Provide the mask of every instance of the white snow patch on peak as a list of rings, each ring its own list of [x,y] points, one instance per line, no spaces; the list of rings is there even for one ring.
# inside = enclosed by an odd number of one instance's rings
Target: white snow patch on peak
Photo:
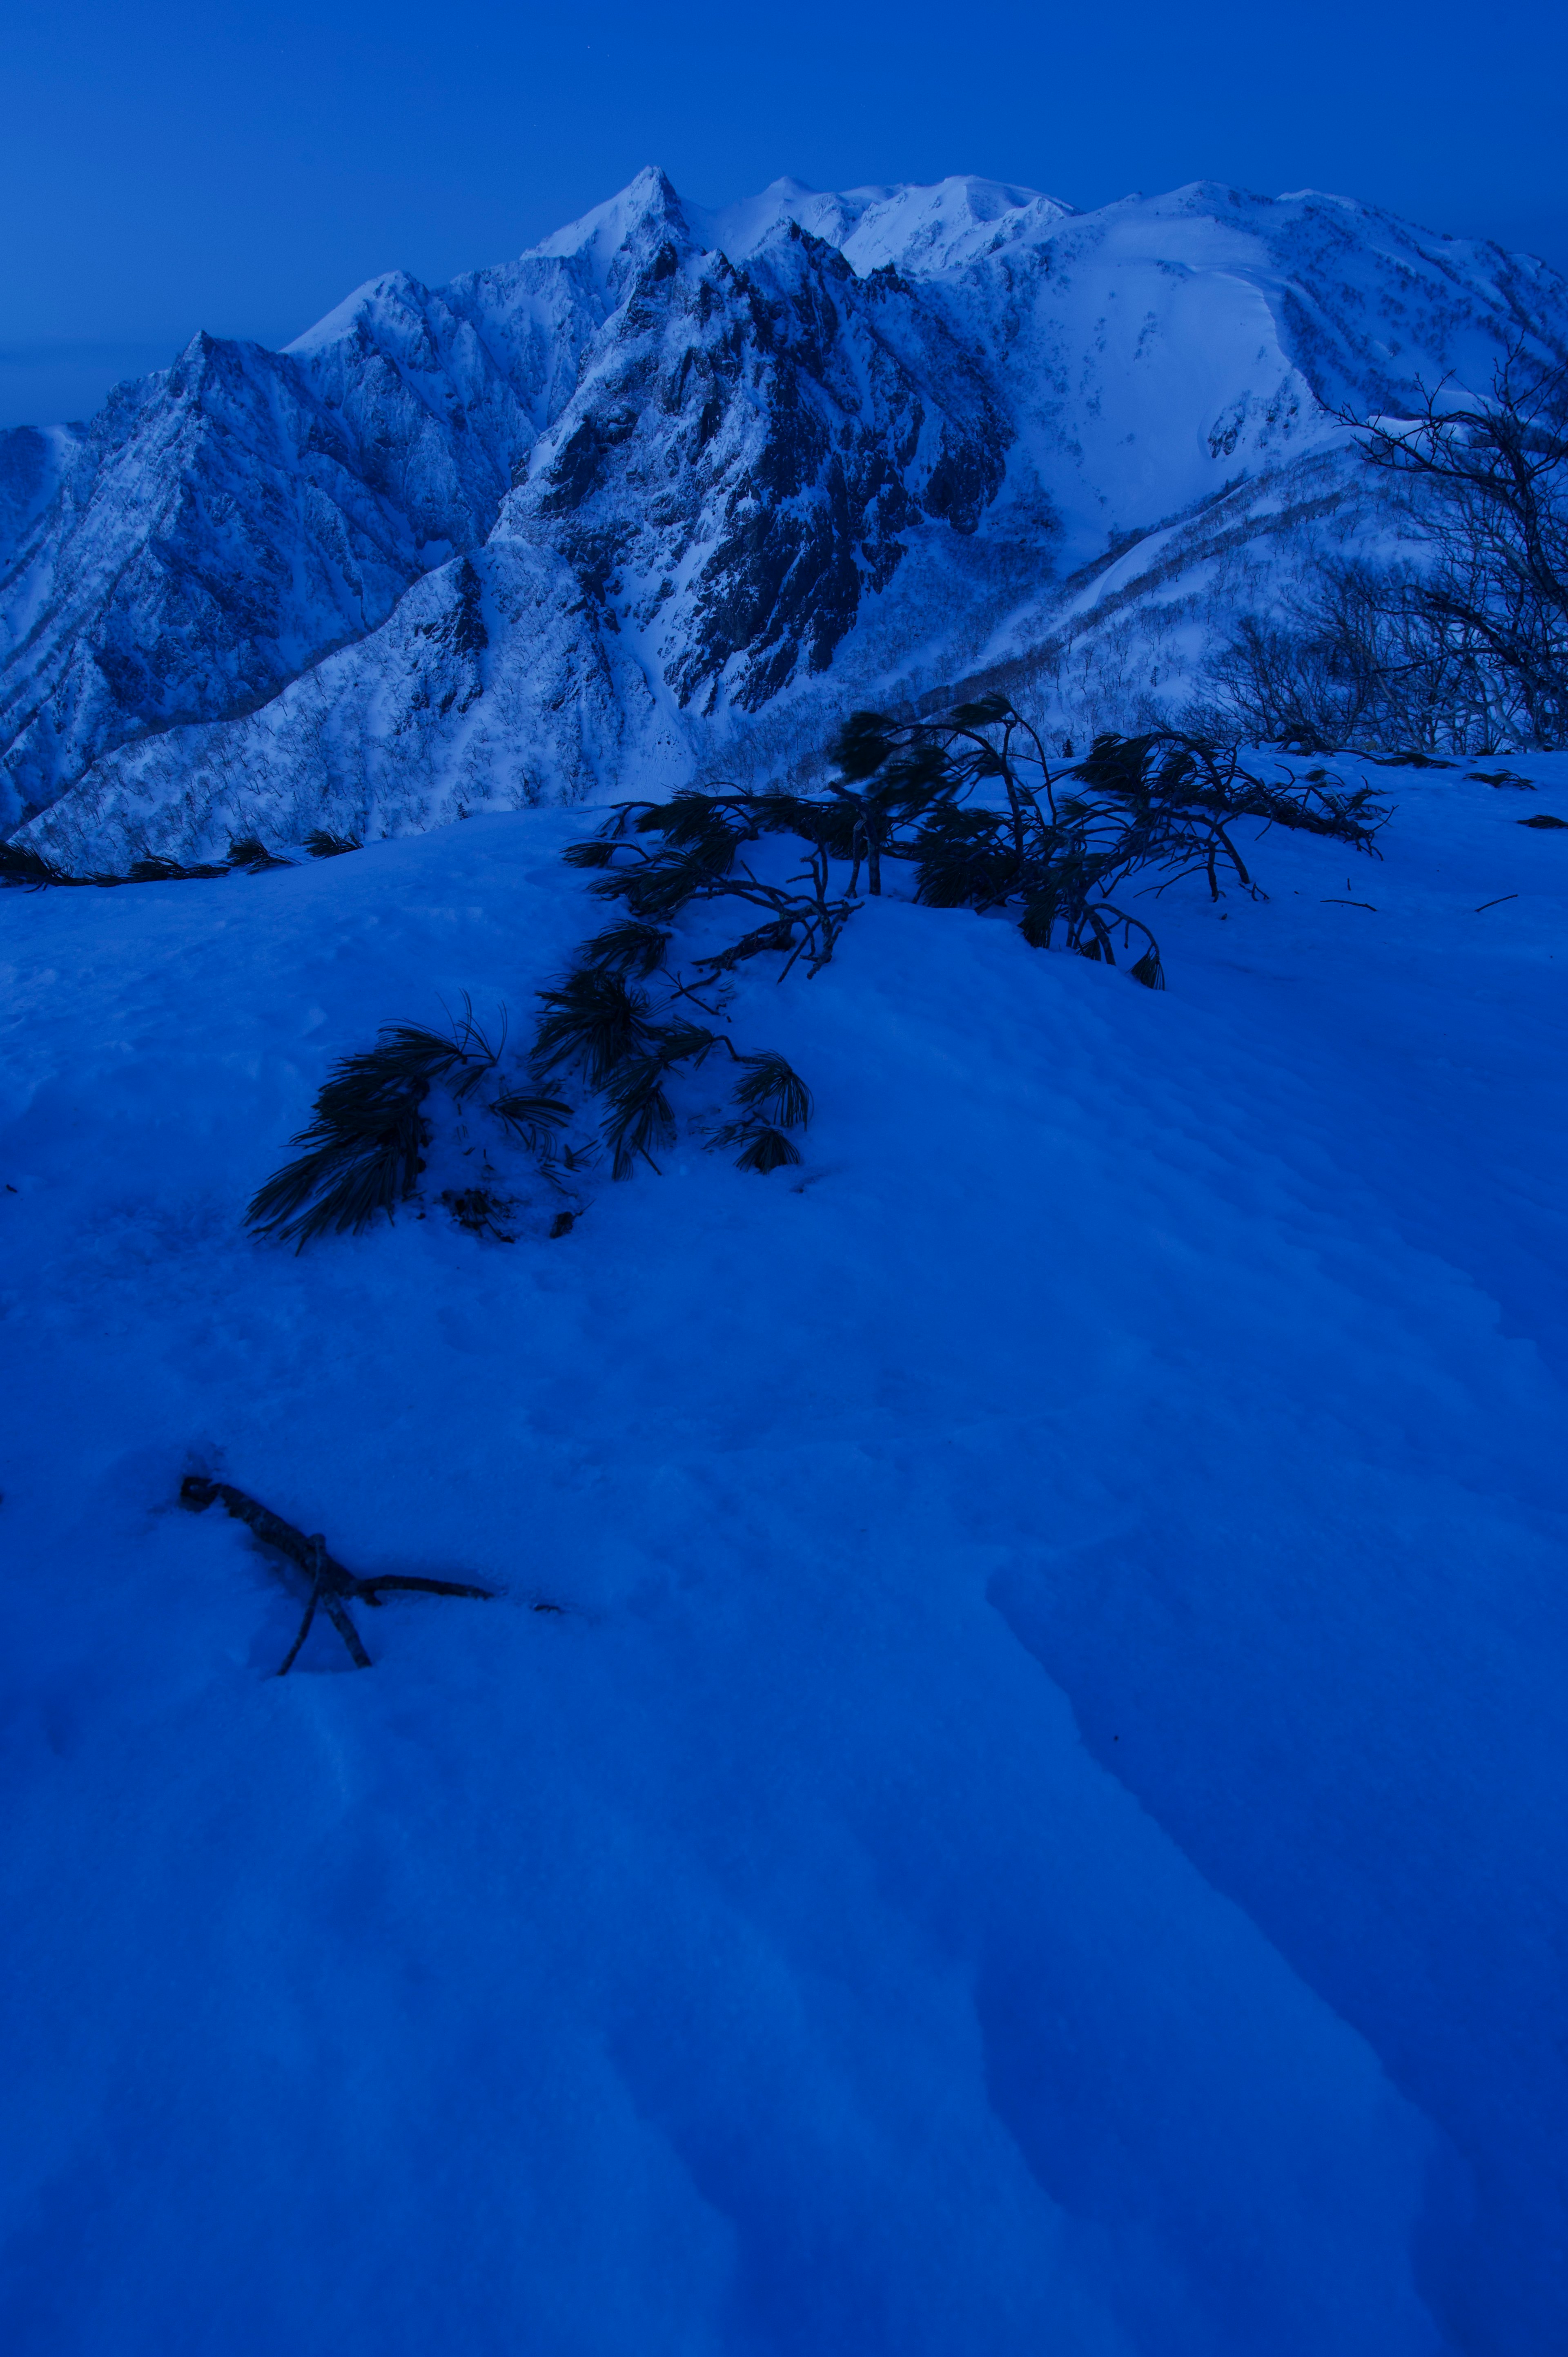
[[[843,252],[860,275],[889,264],[908,275],[939,275],[961,268],[998,243],[1047,230],[1069,216],[1073,209],[1040,192],[966,176],[955,176],[927,187],[909,187],[884,192],[865,210]]]
[[[874,191],[853,192],[849,195],[818,191],[789,175],[776,179],[759,193],[716,209],[687,204],[683,208],[693,234],[706,250],[722,250],[734,262],[744,262],[784,225],[793,221],[813,236],[840,248],[859,219],[854,204],[854,195],[870,196]]]
[[[391,269],[361,284],[328,313],[284,349],[291,355],[299,356],[313,352],[349,336],[361,319],[393,308],[405,309],[411,298],[420,302],[428,291],[406,271]]]
[[[531,254],[547,258],[585,258],[603,281],[618,258],[640,231],[650,225],[689,235],[682,200],[665,173],[657,166],[647,166],[615,196],[528,250]]]
[[[1073,213],[1073,208],[1032,189],[963,174],[929,185],[873,185],[843,191],[818,192],[792,178],[779,178],[757,196],[712,210],[687,205],[684,211],[693,231],[705,245],[720,247],[734,261],[744,261],[789,221],[839,249],[859,276],[888,264],[911,276],[936,276],[961,268],[999,242],[1047,230]]]

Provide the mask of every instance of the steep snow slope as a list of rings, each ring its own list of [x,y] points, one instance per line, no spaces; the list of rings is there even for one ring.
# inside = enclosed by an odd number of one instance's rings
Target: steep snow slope
[[[230,834],[317,824],[392,833],[477,808],[577,796],[628,779],[799,763],[846,701],[923,694],[1010,665],[1066,710],[1064,652],[1099,663],[1100,686],[1073,691],[1085,712],[1159,688],[1160,666],[1180,674],[1236,589],[1221,561],[1242,550],[1252,595],[1299,559],[1291,533],[1331,516],[1359,529],[1337,404],[1398,410],[1423,378],[1480,386],[1515,337],[1568,350],[1568,288],[1541,264],[1421,232],[1369,208],[1309,193],[1268,201],[1208,184],[1081,216],[1033,192],[972,179],[820,196],[785,181],[741,206],[703,213],[654,171],[515,264],[432,292],[397,274],[371,283],[282,356],[200,339],[175,370],[116,397],[22,537],[4,587],[9,647],[0,695],[12,813],[53,856],[98,863],[131,849],[220,850]],[[458,609],[482,615],[486,643],[456,692],[446,659]],[[1137,631],[1110,575],[1140,547]],[[1110,627],[1128,675],[1108,682],[1101,643]]]
[[[1166,899],[1167,994],[1025,946],[1009,925],[888,901],[863,912],[818,980],[743,985],[736,1032],[789,1054],[818,1094],[805,1168],[759,1182],[683,1146],[662,1178],[604,1185],[568,1238],[482,1246],[434,1215],[295,1257],[249,1243],[238,1218],[334,1060],[386,1018],[506,1000],[515,1025],[596,907],[556,858],[571,813],[499,815],[287,874],[0,899],[5,991],[4,1600],[5,2346],[21,2357],[183,2357],[183,2352],[671,2357],[1542,2357],[1568,2330],[1560,2203],[1564,2179],[1563,1381],[1563,836],[1517,825],[1541,804],[1568,817],[1568,761],[1530,798],[1441,774],[1398,778],[1382,866],[1273,834],[1257,848],[1268,904]],[[286,1684],[271,1680],[296,1614],[235,1525],[172,1503],[193,1464],[222,1471],[328,1541],[351,1566],[492,1579],[504,1599],[367,1614],[375,1672],[344,1676],[329,1634]]]
[[[65,426],[45,428],[23,427],[0,430],[0,567],[7,566],[14,551],[35,519],[48,506],[75,455],[80,429]]]

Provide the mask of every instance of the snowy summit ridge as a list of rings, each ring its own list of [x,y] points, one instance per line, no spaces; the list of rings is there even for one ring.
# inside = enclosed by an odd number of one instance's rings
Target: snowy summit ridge
[[[373,278],[283,352],[199,334],[170,369],[118,388],[91,425],[0,436],[0,823],[68,862],[102,865],[134,851],[220,851],[233,834],[406,833],[465,813],[733,772],[786,771],[819,745],[843,705],[998,676],[1046,706],[1102,717],[1179,683],[1244,569],[1288,563],[1292,532],[1344,506],[1352,477],[1336,405],[1400,410],[1423,378],[1484,386],[1500,350],[1520,334],[1568,350],[1568,286],[1542,264],[1422,231],[1374,209],[1310,192],[1268,200],[1207,183],[1081,214],[1035,190],[973,178],[821,194],[786,178],[743,203],[704,211],[650,167],[612,199],[510,263],[432,289],[400,271]]]

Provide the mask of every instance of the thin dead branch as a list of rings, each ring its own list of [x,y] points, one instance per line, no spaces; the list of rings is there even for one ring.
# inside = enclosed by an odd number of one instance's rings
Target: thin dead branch
[[[230,1515],[246,1523],[261,1543],[295,1566],[309,1579],[309,1592],[299,1631],[277,1674],[285,1676],[296,1660],[319,1608],[331,1619],[357,1669],[373,1666],[347,1608],[351,1601],[379,1608],[386,1592],[409,1592],[490,1599],[496,1591],[479,1586],[403,1575],[355,1576],[328,1553],[323,1534],[306,1534],[238,1488],[193,1473],[181,1482],[180,1503],[192,1512],[202,1512],[214,1502],[221,1502]]]

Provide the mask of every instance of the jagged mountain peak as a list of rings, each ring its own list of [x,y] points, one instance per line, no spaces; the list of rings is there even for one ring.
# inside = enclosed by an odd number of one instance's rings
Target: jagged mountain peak
[[[352,337],[381,343],[405,336],[409,323],[426,320],[434,307],[466,313],[503,313],[521,290],[525,303],[560,277],[563,267],[600,318],[615,307],[648,251],[670,238],[684,249],[693,243],[679,196],[662,169],[650,165],[616,195],[508,262],[461,274],[447,285],[434,290],[403,269],[377,273],[285,348],[291,356],[307,360]]]
[[[650,165],[642,168],[618,194],[530,249],[530,253],[544,259],[571,259],[589,267],[607,296],[617,298],[646,252],[668,237],[685,246],[692,237],[680,197],[662,168]]]

